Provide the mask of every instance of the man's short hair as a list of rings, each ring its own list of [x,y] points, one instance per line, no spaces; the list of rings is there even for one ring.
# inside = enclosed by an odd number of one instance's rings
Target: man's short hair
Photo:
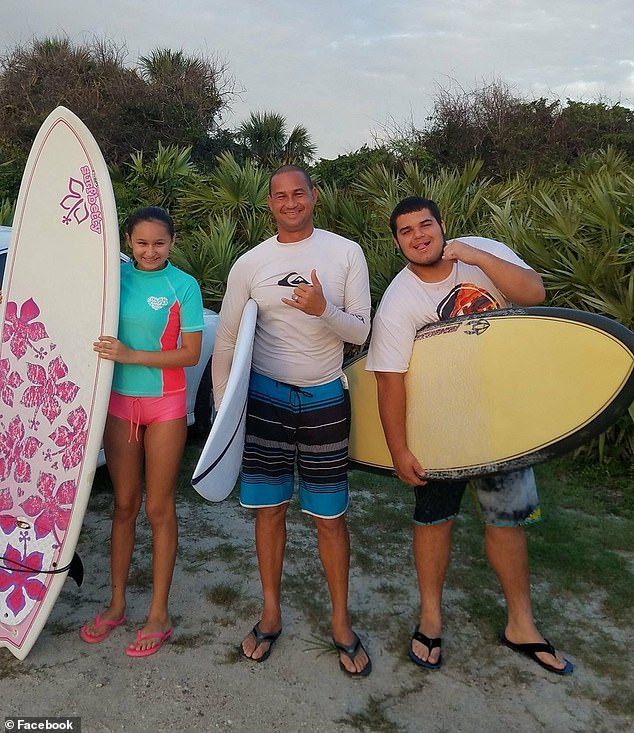
[[[399,216],[420,211],[424,209],[428,209],[432,216],[440,225],[442,222],[442,218],[438,204],[432,200],[417,196],[410,196],[400,201],[395,207],[390,215],[389,224],[394,238],[397,239],[397,220]]]
[[[283,165],[274,171],[269,178],[269,195],[271,194],[273,178],[280,174],[288,172],[296,172],[303,176],[307,184],[310,191],[312,191],[314,187],[312,180],[306,170],[296,165]]]

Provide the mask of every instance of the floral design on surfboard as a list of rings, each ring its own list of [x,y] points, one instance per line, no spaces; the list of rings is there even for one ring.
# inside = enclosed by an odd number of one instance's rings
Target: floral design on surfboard
[[[80,389],[73,377],[66,362],[51,339],[36,302],[30,298],[22,303],[7,301],[0,356],[0,623],[13,626],[28,622],[28,617],[37,602],[43,599],[53,576],[39,571],[56,569],[70,521],[88,436],[88,414],[80,399]]]

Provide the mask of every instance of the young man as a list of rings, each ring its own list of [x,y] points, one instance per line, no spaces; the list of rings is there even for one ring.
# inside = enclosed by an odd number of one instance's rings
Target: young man
[[[375,318],[366,369],[376,372],[381,420],[398,478],[415,488],[414,554],[421,600],[420,617],[408,651],[412,661],[423,668],[438,669],[441,664],[441,597],[451,550],[451,531],[467,481],[425,481],[425,455],[414,456],[407,446],[405,425],[406,403],[405,378],[416,334],[424,325],[465,314],[517,305],[529,306],[541,303],[546,295],[540,276],[505,245],[485,238],[471,237],[446,241],[444,223],[435,201],[411,196],[398,203],[391,215],[390,224],[395,243],[409,263],[386,289]],[[532,469],[478,478],[476,486],[484,520],[487,556],[500,581],[507,605],[507,623],[499,641],[526,655],[551,672],[568,675],[574,668],[539,633],[533,619],[530,596],[527,547],[524,526],[539,520],[541,515]],[[442,369],[442,364],[430,364],[429,369]]]
[[[241,505],[256,509],[256,548],[263,595],[263,610],[259,621],[241,643],[242,655],[260,663],[267,658],[282,629],[280,590],[286,538],[286,512],[293,493],[295,462],[298,470],[299,499],[302,510],[312,516],[317,528],[319,553],[332,600],[332,638],[339,652],[341,670],[354,677],[368,676],[372,662],[351,626],[348,610],[349,538],[344,514],[348,504],[347,460],[350,405],[341,380],[344,341],[360,345],[368,336],[370,324],[370,298],[367,265],[360,245],[313,226],[313,212],[318,194],[305,170],[287,165],[274,173],[270,181],[268,203],[277,225],[277,234],[240,257],[230,272],[214,347],[213,376],[215,402],[219,406],[227,381],[241,313],[249,297],[258,304],[240,494]]]

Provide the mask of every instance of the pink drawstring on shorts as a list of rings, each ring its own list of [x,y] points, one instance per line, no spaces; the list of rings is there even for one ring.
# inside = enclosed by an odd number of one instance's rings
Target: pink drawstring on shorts
[[[134,420],[133,416],[136,407],[137,415],[135,433],[135,442],[138,442],[138,436],[140,424],[141,414],[141,401],[139,397],[134,397],[132,401],[132,407],[130,415],[130,432],[129,434],[128,443],[132,443],[132,437],[134,425]]]

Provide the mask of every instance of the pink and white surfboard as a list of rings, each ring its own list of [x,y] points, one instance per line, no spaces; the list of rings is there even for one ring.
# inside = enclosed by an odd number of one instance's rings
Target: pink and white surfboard
[[[75,551],[94,476],[105,420],[112,376],[112,362],[99,360],[91,345],[101,333],[117,334],[119,289],[119,233],[115,203],[108,171],[96,141],[83,123],[67,109],[58,106],[45,120],[33,144],[22,179],[2,290],[0,362],[0,643],[21,660],[27,655],[44,626],[64,582]]]

